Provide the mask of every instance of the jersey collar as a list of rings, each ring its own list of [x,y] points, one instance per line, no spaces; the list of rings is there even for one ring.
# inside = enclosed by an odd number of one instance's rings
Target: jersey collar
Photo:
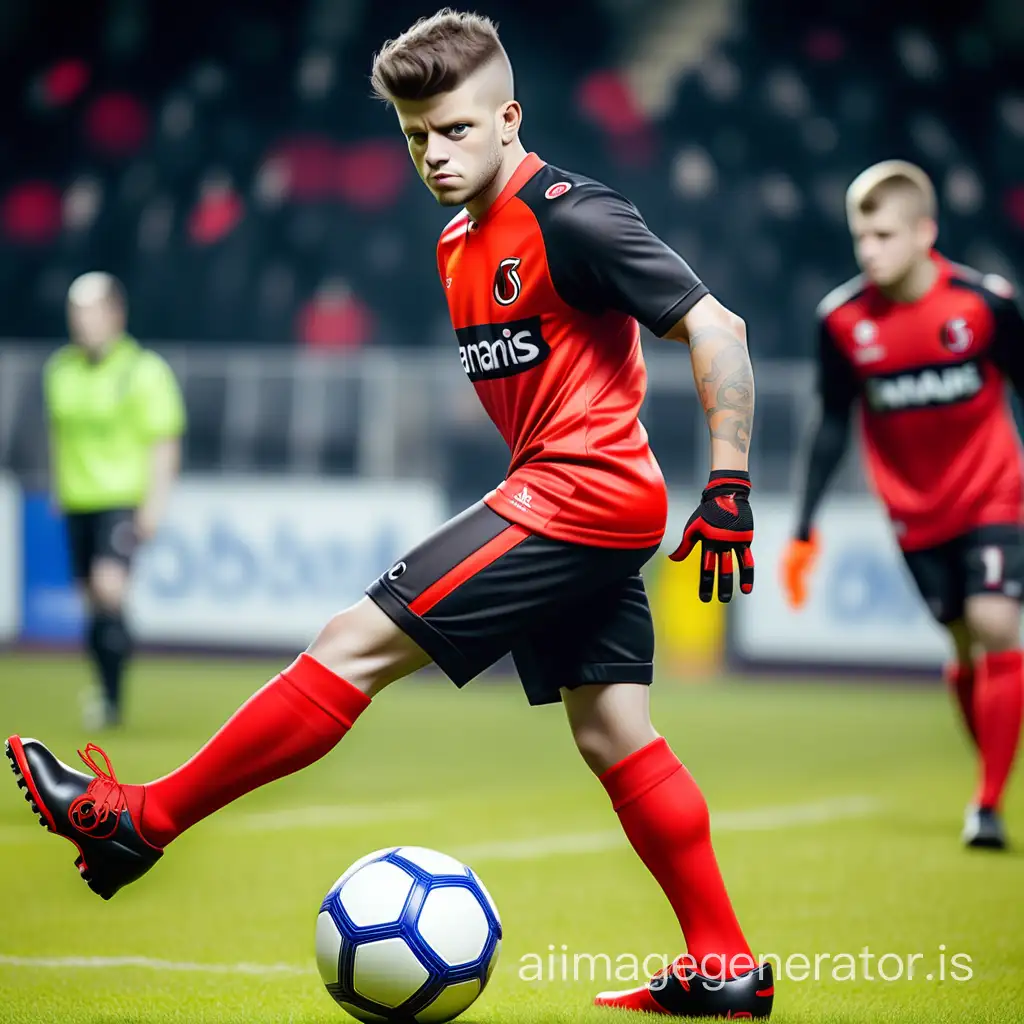
[[[476,230],[499,212],[520,190],[535,174],[545,166],[545,162],[534,152],[530,152],[523,158],[511,177],[492,204],[484,213],[479,221],[474,221],[470,217],[470,230]]]

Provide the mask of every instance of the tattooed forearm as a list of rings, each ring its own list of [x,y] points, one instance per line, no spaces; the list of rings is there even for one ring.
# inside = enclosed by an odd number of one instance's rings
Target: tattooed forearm
[[[741,336],[723,327],[705,326],[694,332],[690,339],[691,358],[694,376],[705,412],[712,439],[723,441],[741,453],[747,453],[750,443],[754,405],[754,379],[746,344]]]

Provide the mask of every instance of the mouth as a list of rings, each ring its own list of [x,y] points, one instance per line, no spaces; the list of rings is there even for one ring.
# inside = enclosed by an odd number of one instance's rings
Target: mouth
[[[432,175],[430,179],[431,183],[438,186],[442,186],[449,185],[457,179],[457,175],[442,173],[438,174]]]

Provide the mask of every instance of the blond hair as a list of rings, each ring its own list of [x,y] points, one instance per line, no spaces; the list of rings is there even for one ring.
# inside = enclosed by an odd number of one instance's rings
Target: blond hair
[[[909,199],[915,218],[937,218],[937,203],[935,189],[928,175],[917,165],[901,160],[888,160],[873,165],[861,172],[849,186],[846,197],[847,218],[851,219],[856,213],[871,214],[889,197],[898,196]]]
[[[500,41],[495,23],[486,16],[444,8],[433,15],[419,20],[397,38],[386,41],[373,60],[371,83],[374,94],[384,101],[426,99],[455,89],[467,78],[492,60],[501,58],[508,64],[508,57]]]

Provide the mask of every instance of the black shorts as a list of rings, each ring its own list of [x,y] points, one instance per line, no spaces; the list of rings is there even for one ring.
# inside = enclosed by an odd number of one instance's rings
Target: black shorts
[[[110,559],[121,563],[128,567],[137,546],[134,524],[135,510],[130,508],[119,508],[88,512],[66,513],[67,533],[73,577],[80,582],[88,579],[94,562],[101,558]]]
[[[1024,528],[1014,525],[990,525],[977,528],[942,545],[918,551],[904,552],[905,561],[933,617],[943,625],[962,619],[966,597],[984,594],[1000,594],[1020,600],[1024,588]]]
[[[566,543],[539,536],[509,522],[481,502],[456,517],[394,565],[367,589],[367,594],[460,688],[510,651],[531,705],[559,702],[561,686],[570,689],[585,683],[652,683],[655,632],[640,570],[658,548],[608,549]]]

